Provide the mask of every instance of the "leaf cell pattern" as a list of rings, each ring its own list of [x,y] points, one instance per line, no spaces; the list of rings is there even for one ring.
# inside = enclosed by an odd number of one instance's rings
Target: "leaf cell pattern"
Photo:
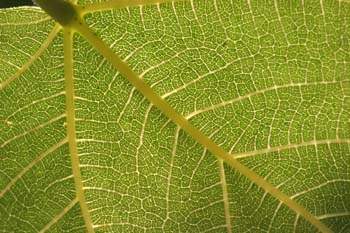
[[[74,83],[75,139],[83,192],[91,222],[86,221],[77,192],[76,177],[72,167],[69,143],[72,136],[67,133],[66,82],[63,75],[68,66],[64,61],[64,47],[67,43],[62,28],[38,8],[26,8],[0,10],[0,79],[1,83],[0,184],[0,232],[87,232],[87,224],[96,232],[320,232],[315,226],[266,190],[216,157],[168,118],[123,77],[82,35],[74,33],[71,45]],[[287,195],[335,233],[350,231],[350,129],[350,28],[350,7],[346,1],[264,1],[192,0],[194,1],[166,2],[144,1],[144,5],[111,1],[78,1],[79,9],[83,14],[87,25],[157,93],[192,124],[240,162]]]

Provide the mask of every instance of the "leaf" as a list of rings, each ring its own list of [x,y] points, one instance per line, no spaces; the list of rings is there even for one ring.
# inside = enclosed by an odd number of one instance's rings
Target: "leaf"
[[[350,146],[350,75],[350,56],[349,3],[340,1],[263,2],[243,1],[210,1],[158,2],[152,1],[79,2],[75,17],[68,17],[63,29],[38,8],[17,8],[0,11],[1,112],[0,161],[0,228],[2,232],[261,232],[348,232],[350,228]],[[55,19],[61,22],[59,14]]]

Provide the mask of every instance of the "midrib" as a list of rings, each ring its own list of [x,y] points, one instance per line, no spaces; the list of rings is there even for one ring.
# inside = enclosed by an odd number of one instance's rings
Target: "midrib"
[[[88,232],[93,233],[94,231],[92,221],[89,212],[84,193],[83,188],[82,180],[80,170],[80,164],[78,155],[77,146],[75,127],[74,85],[73,72],[73,46],[72,33],[69,28],[64,28],[64,72],[66,88],[66,103],[67,125],[67,132],[69,147],[71,158],[72,169],[77,197],[80,204],[81,209],[82,213],[86,226]]]

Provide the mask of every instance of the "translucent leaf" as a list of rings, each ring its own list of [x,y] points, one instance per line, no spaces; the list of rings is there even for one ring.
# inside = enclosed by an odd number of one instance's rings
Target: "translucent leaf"
[[[254,1],[202,0],[167,2],[168,1],[78,1],[77,19],[71,19],[63,28],[37,7],[7,9],[0,11],[0,213],[0,232],[283,232],[350,232],[350,27],[350,4],[345,1]],[[165,100],[173,111],[181,114],[187,122],[222,150],[230,154],[228,160],[212,152],[211,144],[201,142],[175,120],[170,117],[134,84],[128,81],[132,74],[116,68],[117,57],[122,59],[121,66],[129,68],[151,88],[151,92]],[[236,163],[248,169],[246,174],[236,167]],[[81,30],[93,32],[90,39]],[[106,48],[111,48],[113,52],[108,59]],[[83,14],[85,23],[78,18]]]

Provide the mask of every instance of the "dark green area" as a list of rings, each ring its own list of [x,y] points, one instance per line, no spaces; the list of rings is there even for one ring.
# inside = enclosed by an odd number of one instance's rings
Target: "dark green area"
[[[75,9],[72,4],[64,0],[34,0],[36,4],[40,6],[44,11],[59,23],[63,26],[64,26],[72,22],[73,18],[77,18],[77,15]]]
[[[1,0],[0,3],[0,8],[5,8],[21,6],[32,6],[35,4],[31,1],[33,0]]]

